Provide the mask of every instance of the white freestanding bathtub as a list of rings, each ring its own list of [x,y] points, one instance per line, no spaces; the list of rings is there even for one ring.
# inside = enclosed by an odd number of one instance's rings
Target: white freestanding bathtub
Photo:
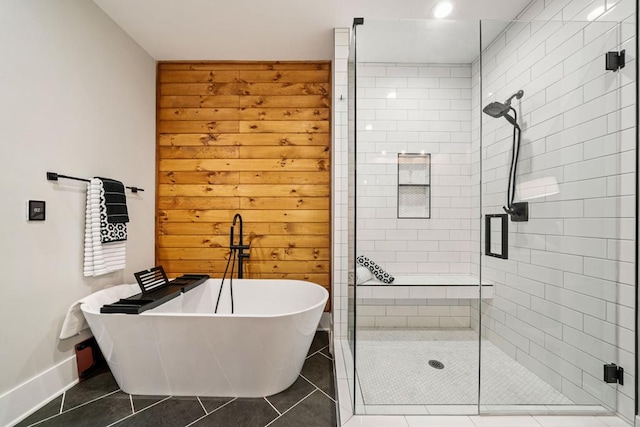
[[[229,279],[225,281],[218,314],[214,314],[221,279],[211,279],[201,285],[155,308],[139,314],[100,314],[100,308],[104,302],[99,296],[92,302],[93,293],[80,307],[121,389],[129,394],[152,395],[255,397],[268,396],[282,391],[294,383],[301,370],[328,297],[328,292],[318,284],[294,280],[263,280],[233,279],[234,314],[230,314]],[[137,285],[131,285],[131,294],[135,294]]]

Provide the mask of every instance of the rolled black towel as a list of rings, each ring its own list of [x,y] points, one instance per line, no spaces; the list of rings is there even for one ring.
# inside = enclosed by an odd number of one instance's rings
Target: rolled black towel
[[[107,212],[107,223],[125,223],[129,222],[128,212],[126,202],[125,188],[122,182],[116,180],[98,177],[103,183],[104,193]]]
[[[385,271],[372,260],[364,256],[357,256],[356,260],[358,264],[367,268],[368,268],[377,279],[384,283],[389,284],[393,282],[395,278]]]

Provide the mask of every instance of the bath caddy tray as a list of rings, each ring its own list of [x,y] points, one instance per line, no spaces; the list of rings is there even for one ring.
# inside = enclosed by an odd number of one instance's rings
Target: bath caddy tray
[[[172,280],[168,279],[162,265],[151,269],[138,272],[134,274],[142,292],[133,296],[123,299],[111,304],[105,304],[100,310],[101,313],[113,313],[138,314],[144,311],[154,308],[203,283],[209,279],[209,275],[203,274],[186,274]]]

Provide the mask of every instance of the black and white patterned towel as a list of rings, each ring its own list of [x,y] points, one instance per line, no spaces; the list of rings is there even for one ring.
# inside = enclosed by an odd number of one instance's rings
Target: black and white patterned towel
[[[127,240],[127,224],[122,222],[114,223],[108,221],[108,214],[104,186],[102,186],[100,193],[100,234],[102,243],[114,242]]]
[[[385,271],[372,260],[364,256],[357,256],[356,260],[358,264],[367,268],[368,268],[377,279],[384,283],[389,284],[393,282],[395,278]]]

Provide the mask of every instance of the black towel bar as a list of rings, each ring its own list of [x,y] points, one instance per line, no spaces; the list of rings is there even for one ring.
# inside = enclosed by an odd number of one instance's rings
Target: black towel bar
[[[80,181],[86,182],[90,182],[90,180],[88,179],[81,178],[69,176],[64,175],[53,172],[47,172],[47,180],[56,181],[60,178],[62,178]],[[144,191],[144,189],[138,187],[132,186],[126,186],[127,189],[130,189],[133,193],[137,193],[139,191]]]

